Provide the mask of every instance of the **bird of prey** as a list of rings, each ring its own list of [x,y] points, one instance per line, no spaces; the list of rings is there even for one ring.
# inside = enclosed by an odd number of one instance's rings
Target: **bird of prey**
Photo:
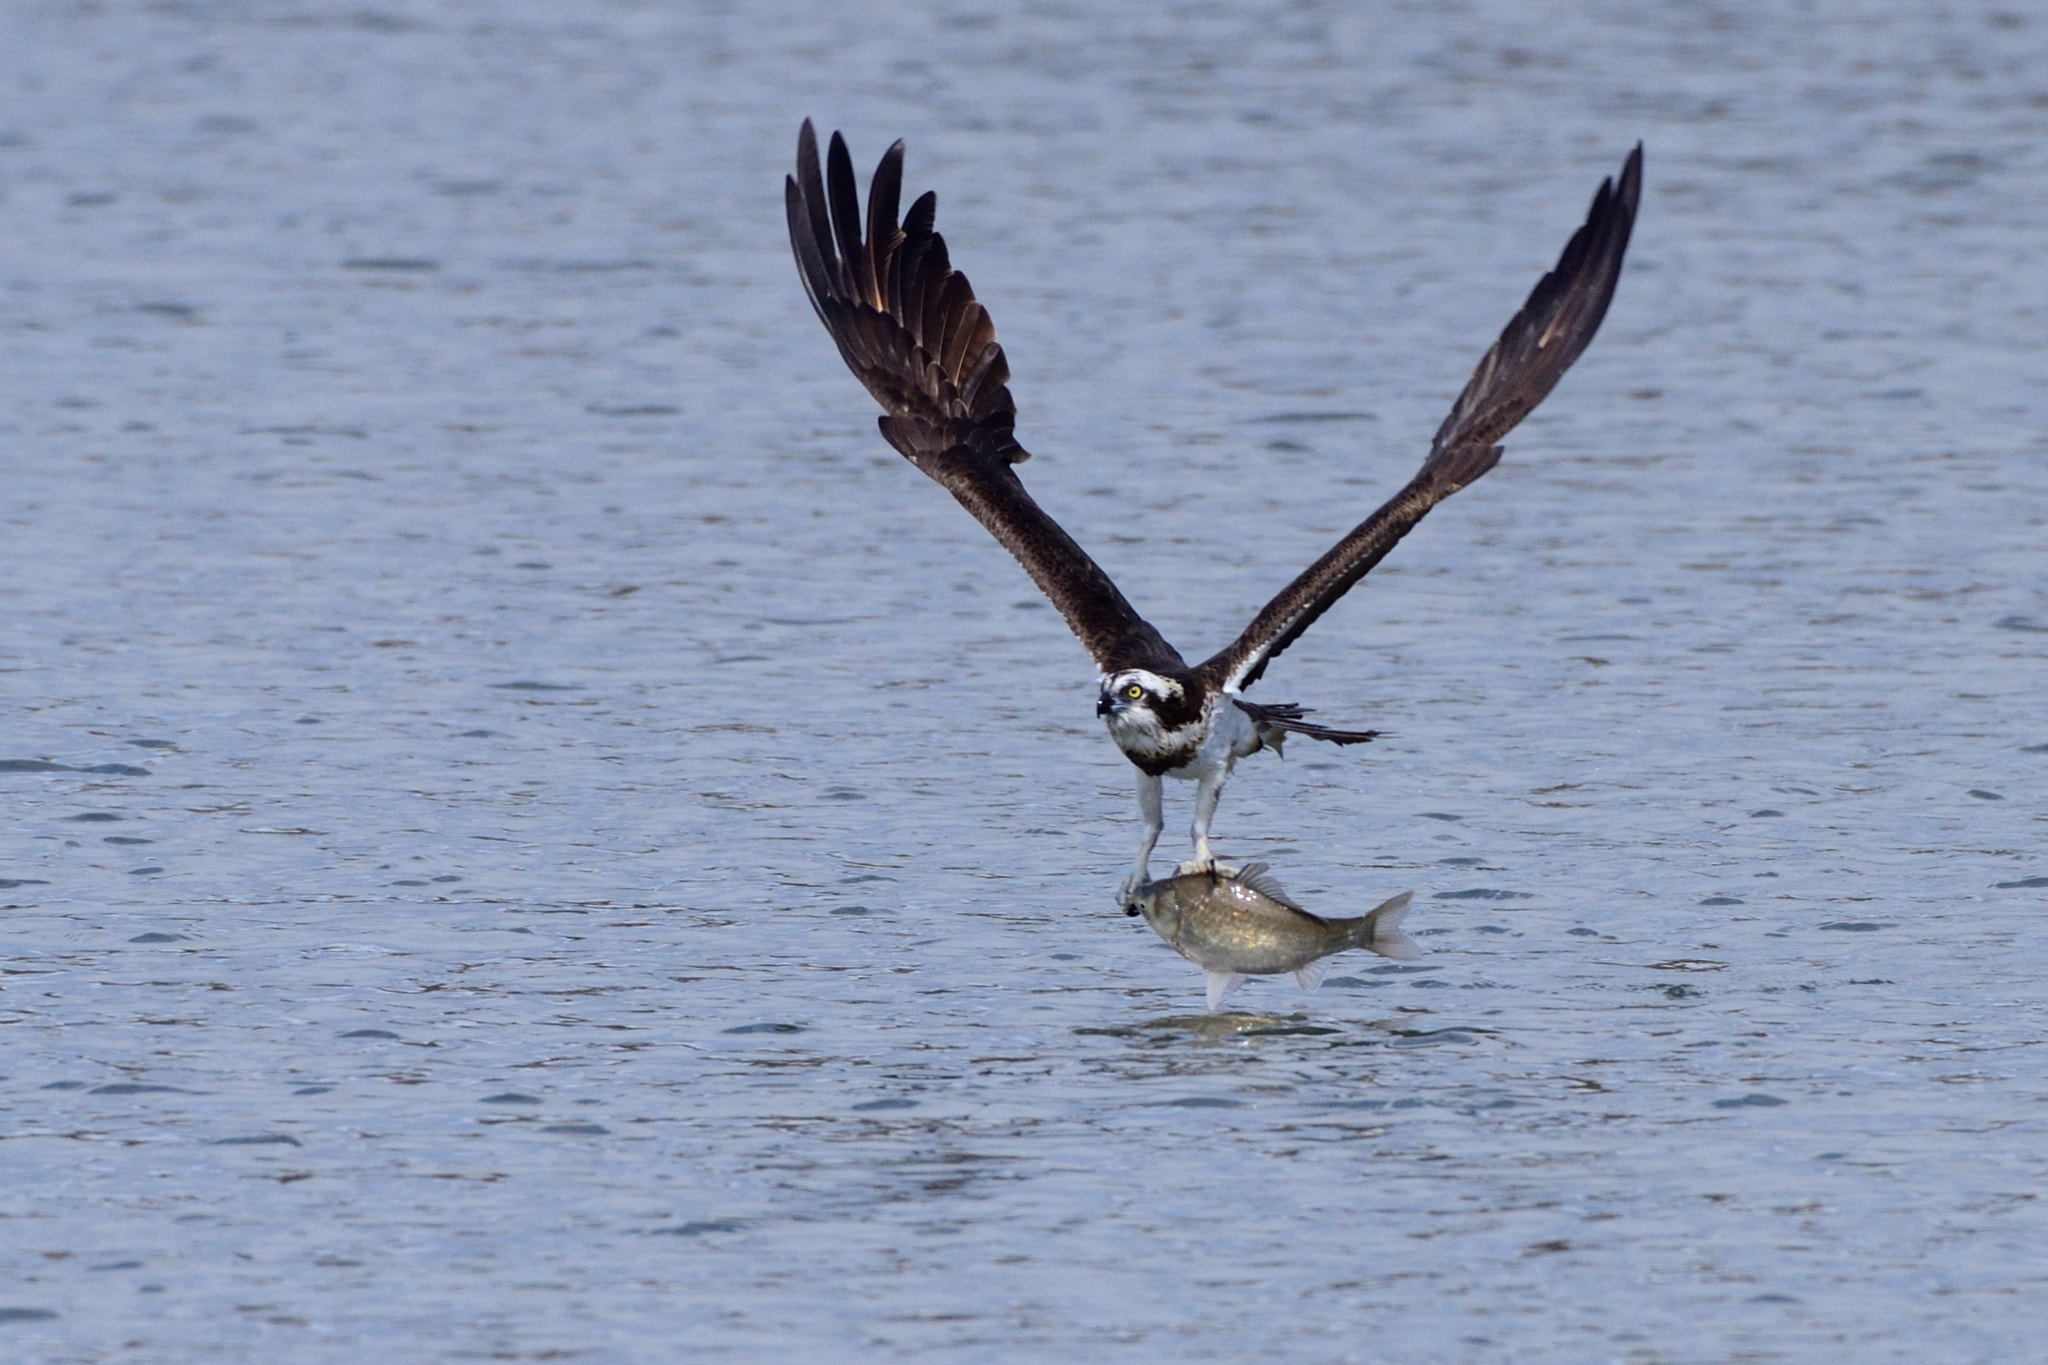
[[[936,194],[925,192],[898,221],[905,146],[899,139],[884,155],[873,176],[864,215],[845,140],[835,131],[822,168],[815,131],[807,119],[799,134],[796,173],[785,181],[791,247],[810,301],[850,369],[885,410],[879,431],[900,454],[953,495],[1015,557],[1090,653],[1099,671],[1098,717],[1135,768],[1145,830],[1135,865],[1120,894],[1125,905],[1149,878],[1149,860],[1163,826],[1162,778],[1170,776],[1196,782],[1191,869],[1214,867],[1208,832],[1224,784],[1236,761],[1297,734],[1342,745],[1369,741],[1379,732],[1335,730],[1306,721],[1299,705],[1252,703],[1242,695],[1280,654],[1388,553],[1436,504],[1491,470],[1504,453],[1498,442],[1542,401],[1592,340],[1615,292],[1640,197],[1642,145],[1627,155],[1619,180],[1604,179],[1582,225],[1483,358],[1441,425],[1416,476],[1271,600],[1229,646],[1194,667],[1132,607],[1106,574],[1029,495],[1012,468],[1029,457],[1015,437],[1009,367],[990,318],[934,229]]]

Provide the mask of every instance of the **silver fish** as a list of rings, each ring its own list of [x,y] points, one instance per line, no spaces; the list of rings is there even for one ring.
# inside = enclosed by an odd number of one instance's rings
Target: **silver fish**
[[[1399,929],[1413,892],[1396,895],[1361,918],[1324,919],[1303,909],[1284,892],[1262,862],[1235,870],[1219,865],[1209,871],[1182,871],[1173,877],[1145,883],[1135,893],[1127,914],[1142,914],[1153,929],[1179,953],[1208,971],[1208,1010],[1213,1011],[1248,975],[1292,972],[1303,990],[1315,990],[1327,972],[1327,957],[1347,949],[1362,948],[1399,961],[1420,957],[1420,947]]]

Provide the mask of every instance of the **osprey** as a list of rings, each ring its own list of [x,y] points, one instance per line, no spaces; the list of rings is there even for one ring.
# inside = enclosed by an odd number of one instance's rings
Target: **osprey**
[[[1170,776],[1196,781],[1192,869],[1213,869],[1208,832],[1224,784],[1237,760],[1298,734],[1342,745],[1370,741],[1379,732],[1337,730],[1307,722],[1299,705],[1251,703],[1241,695],[1281,653],[1378,562],[1439,502],[1493,469],[1504,451],[1498,442],[1540,403],[1593,339],[1615,291],[1640,196],[1642,145],[1628,154],[1619,181],[1603,180],[1581,227],[1482,360],[1435,435],[1429,455],[1409,483],[1273,598],[1230,645],[1194,667],[1132,607],[1101,568],[1031,498],[1012,469],[1029,455],[1017,441],[1008,367],[992,322],[934,230],[936,195],[928,191],[898,220],[905,145],[899,140],[880,159],[863,214],[845,140],[835,131],[822,173],[814,129],[805,120],[785,198],[791,245],[809,299],[849,367],[886,411],[879,431],[901,455],[945,488],[1011,552],[1091,654],[1100,672],[1097,711],[1120,750],[1134,764],[1145,831],[1134,869],[1120,893],[1125,905],[1149,878],[1149,859],[1163,826],[1162,778]]]

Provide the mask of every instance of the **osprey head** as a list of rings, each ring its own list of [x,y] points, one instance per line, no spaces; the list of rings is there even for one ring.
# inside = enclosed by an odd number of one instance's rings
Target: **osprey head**
[[[1126,757],[1145,772],[1155,775],[1181,768],[1194,757],[1208,728],[1207,696],[1199,691],[1198,679],[1183,680],[1134,667],[1103,675],[1097,707],[1112,740]]]
[[[1102,676],[1097,715],[1107,719],[1112,729],[1149,723],[1156,726],[1164,724],[1163,710],[1176,709],[1173,705],[1185,695],[1180,683],[1143,669],[1129,669]]]

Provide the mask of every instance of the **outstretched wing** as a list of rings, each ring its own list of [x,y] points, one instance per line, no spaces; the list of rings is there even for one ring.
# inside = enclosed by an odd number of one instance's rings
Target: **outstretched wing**
[[[1613,298],[1640,199],[1642,149],[1640,143],[1627,157],[1619,182],[1604,179],[1581,226],[1480,363],[1435,436],[1429,456],[1411,482],[1276,596],[1230,646],[1202,664],[1198,671],[1213,685],[1233,689],[1251,686],[1275,658],[1388,553],[1439,502],[1493,469],[1503,451],[1497,442],[1539,405],[1593,339]]]
[[[1010,373],[993,325],[965,277],[951,268],[943,239],[934,230],[936,195],[926,192],[897,223],[904,148],[900,140],[887,151],[873,175],[864,225],[851,163],[843,138],[834,132],[822,175],[815,132],[807,119],[800,133],[796,175],[785,180],[791,245],[810,301],[849,367],[888,413],[878,421],[883,435],[910,462],[943,486],[1015,556],[1105,672],[1133,666],[1176,672],[1186,667],[1178,653],[1132,608],[1105,573],[1030,497],[1010,467],[1029,457],[1014,437],[1015,406],[1006,384]]]

